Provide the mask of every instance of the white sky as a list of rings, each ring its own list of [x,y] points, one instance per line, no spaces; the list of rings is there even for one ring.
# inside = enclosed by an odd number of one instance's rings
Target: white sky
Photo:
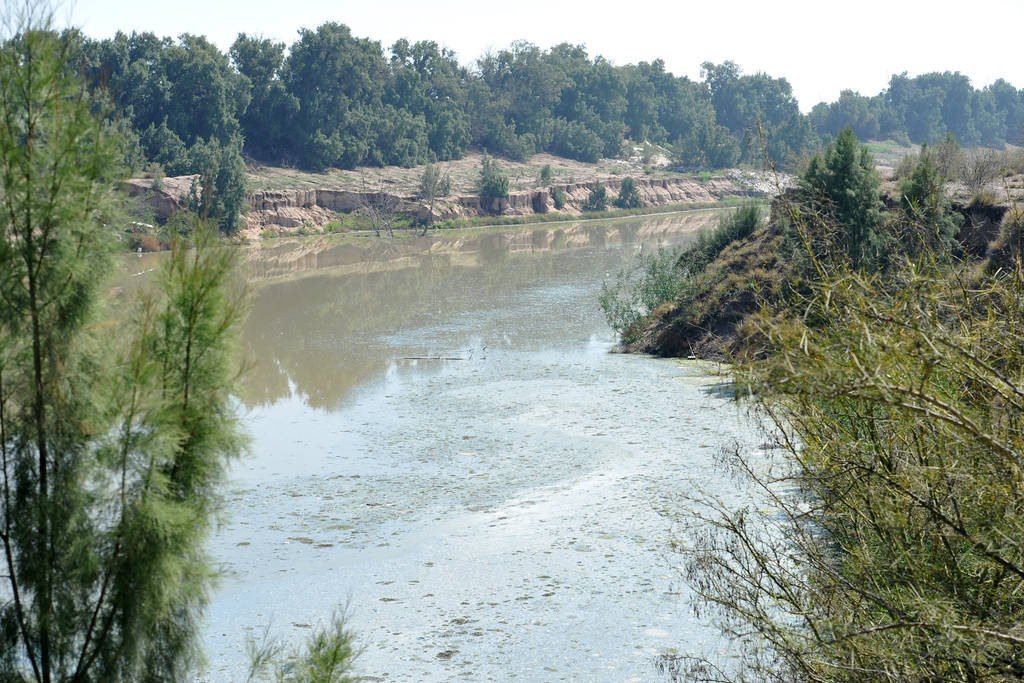
[[[117,32],[146,31],[174,37],[186,32],[204,35],[225,51],[241,31],[292,44],[300,28],[314,29],[326,20],[347,24],[356,36],[378,40],[386,50],[396,39],[432,40],[455,51],[461,62],[468,65],[488,49],[497,50],[523,39],[545,48],[563,42],[585,45],[591,57],[599,55],[618,65],[662,58],[668,71],[698,79],[701,62],[735,60],[745,73],[762,72],[789,80],[804,112],[820,101],[833,101],[844,88],[872,96],[887,86],[891,74],[906,71],[911,75],[932,71],[961,71],[979,88],[1001,77],[1019,87],[1024,86],[1021,29],[1024,25],[1024,0],[975,0],[971,2],[944,0],[859,0],[851,3],[832,0],[660,0],[644,1],[518,0],[508,3],[461,0],[250,0],[174,0],[79,0],[58,10],[59,22],[81,26],[86,34],[101,39]]]

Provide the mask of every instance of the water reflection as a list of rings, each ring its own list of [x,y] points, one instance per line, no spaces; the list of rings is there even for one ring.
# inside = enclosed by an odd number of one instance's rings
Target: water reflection
[[[736,404],[700,391],[709,379],[701,364],[608,353],[611,335],[596,304],[600,283],[646,248],[682,241],[716,217],[707,213],[676,218],[455,233],[425,239],[372,242],[361,249],[329,240],[276,241],[247,251],[257,295],[243,338],[256,364],[245,383],[246,426],[253,439],[248,453],[230,471],[226,504],[229,516],[210,546],[224,580],[211,600],[204,642],[212,665],[201,681],[243,680],[246,670],[245,638],[272,625],[271,636],[295,644],[308,637],[308,628],[352,595],[352,625],[367,648],[357,667],[367,680],[649,680],[654,656],[680,644],[719,647],[713,632],[689,612],[665,552],[670,523],[662,514],[682,491],[728,491],[716,469],[716,453],[743,433]]]
[[[530,343],[556,342],[569,334],[585,338],[607,332],[593,314],[581,317],[567,298],[553,297],[553,309],[539,319],[535,309],[521,309],[517,304],[530,299],[532,287],[578,289],[613,274],[632,260],[640,246],[679,241],[717,220],[717,212],[695,212],[673,216],[491,231],[462,231],[402,242],[375,241],[365,246],[335,243],[328,239],[278,240],[251,249],[246,253],[250,278],[261,283],[242,337],[252,366],[243,383],[242,399],[248,407],[267,405],[296,395],[313,408],[337,409],[354,388],[385,373],[389,366],[404,357],[443,356],[487,346],[509,346],[528,329]],[[419,330],[415,338],[402,337],[409,330]],[[493,314],[505,312],[499,322]]]

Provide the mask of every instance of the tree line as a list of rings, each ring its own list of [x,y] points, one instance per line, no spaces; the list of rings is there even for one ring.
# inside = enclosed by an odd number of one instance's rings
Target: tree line
[[[978,91],[963,74],[894,75],[886,91],[870,98],[845,90],[836,102],[818,104],[808,116],[801,113],[788,80],[761,73],[746,74],[734,63],[703,63],[700,82],[668,73],[662,60],[617,66],[600,56],[590,57],[582,45],[561,44],[545,50],[523,41],[479,58],[471,68],[461,65],[455,53],[431,41],[399,40],[386,50],[380,42],[355,36],[346,25],[328,22],[313,30],[303,29],[291,45],[241,33],[225,54],[204,37],[184,33],[177,40],[148,33],[119,34],[99,41],[72,29],[61,37],[70,44],[71,65],[111,101],[115,120],[131,138],[128,166],[148,167],[156,175],[202,174],[192,191],[191,206],[231,233],[244,206],[244,159],[316,170],[388,165],[409,166],[461,158],[471,148],[518,160],[543,151],[586,162],[621,154],[627,141],[655,143],[671,149],[676,163],[689,168],[719,168],[768,160],[785,167],[819,147],[848,125],[862,138],[889,138],[903,142],[938,141],[951,134],[964,143],[997,146],[1018,140],[1024,128],[1024,94],[1002,79]]]
[[[850,126],[860,139],[890,139],[905,143],[937,142],[951,133],[962,145],[1000,147],[1007,143],[1019,143],[1024,132],[1024,93],[1002,78],[981,89],[974,88],[968,77],[958,72],[929,73],[910,78],[906,72],[891,77],[888,88],[874,96],[868,97],[849,90],[843,91],[836,102],[816,104],[808,117],[818,134],[836,136],[846,126]]]
[[[472,146],[518,160],[540,151],[586,161],[619,154],[625,139],[672,146],[686,165],[720,167],[767,157],[779,163],[820,145],[822,136],[834,137],[848,124],[863,140],[884,138],[917,143],[942,139],[951,132],[964,144],[1001,145],[1018,139],[1024,125],[1024,94],[1002,79],[979,90],[961,73],[894,74],[886,90],[870,98],[845,90],[836,102],[817,104],[809,116],[802,115],[788,81],[761,73],[744,74],[734,62],[702,64],[702,82],[672,75],[661,60],[617,67],[602,57],[590,57],[583,46],[563,44],[545,50],[524,41],[479,58],[472,69],[461,65],[455,53],[431,41],[398,40],[386,51],[379,41],[357,37],[343,24],[326,23],[313,30],[303,29],[291,45],[241,33],[226,54],[201,36],[185,34],[175,40],[150,33],[121,34],[102,41],[71,33],[81,44],[81,68],[93,85],[107,90],[138,136],[140,153],[170,174],[193,172],[212,147],[243,150],[255,159],[316,169],[365,165],[410,165],[460,158]]]
[[[314,30],[303,30],[288,48],[282,43],[241,34],[225,55],[203,37],[186,34],[175,40],[150,33],[119,34],[99,41],[74,32],[68,36],[81,45],[81,69],[92,86],[107,91],[137,136],[140,160],[159,163],[169,175],[197,172],[197,164],[227,148],[266,162],[316,169],[368,165],[412,165],[461,158],[471,146],[516,160],[545,151],[584,161],[619,155],[626,138],[676,147],[684,164],[705,167],[724,167],[761,158],[763,151],[753,143],[759,123],[769,141],[769,153],[779,161],[814,147],[818,141],[785,79],[742,74],[736,64],[704,64],[704,83],[668,73],[662,60],[621,67],[588,55],[584,47],[562,44],[545,51],[524,41],[478,59],[473,69],[460,65],[455,54],[432,41],[398,41],[385,51],[379,42],[354,36],[344,24],[326,23]]]

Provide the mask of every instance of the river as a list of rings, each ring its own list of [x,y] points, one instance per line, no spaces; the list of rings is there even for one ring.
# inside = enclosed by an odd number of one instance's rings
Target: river
[[[209,663],[200,680],[245,680],[245,640],[269,635],[297,645],[335,610],[343,608],[363,650],[356,669],[367,680],[657,681],[654,657],[678,649],[720,647],[713,631],[693,618],[670,544],[679,494],[725,485],[714,455],[749,427],[736,405],[706,389],[716,380],[703,363],[612,354],[613,338],[596,303],[601,284],[645,249],[683,241],[718,218],[714,211],[608,222],[465,232],[363,248],[333,244],[329,239],[277,240],[245,250],[254,296],[242,343],[251,365],[238,401],[252,445],[231,470],[223,519],[210,549],[223,575],[208,609],[204,640]]]

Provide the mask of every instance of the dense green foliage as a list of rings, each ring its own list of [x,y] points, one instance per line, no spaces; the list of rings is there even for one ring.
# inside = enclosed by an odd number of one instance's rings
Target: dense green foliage
[[[742,158],[751,161],[771,160],[784,165],[791,160],[789,156],[799,154],[816,145],[817,138],[807,118],[801,114],[789,83],[784,79],[774,79],[764,74],[742,75],[737,65],[731,62],[717,65],[707,62],[701,66],[715,112],[717,124],[726,128],[733,137],[740,140]],[[712,163],[712,167],[728,165]],[[712,134],[709,144],[715,139]]]
[[[619,208],[637,208],[642,207],[643,203],[639,195],[635,182],[631,177],[627,177],[622,181],[618,195],[612,204]]]
[[[758,451],[736,451],[729,462],[742,476],[745,505],[696,492],[681,521],[692,532],[685,542],[686,573],[702,614],[713,614],[735,649],[725,657],[665,656],[660,667],[678,680],[1019,680],[1024,674],[1020,620],[1024,563],[1017,540],[1024,531],[1020,481],[1024,450],[1024,347],[1020,344],[1024,305],[1019,211],[1008,213],[985,270],[958,261],[956,230],[930,149],[924,149],[902,184],[900,206],[883,215],[871,163],[849,129],[807,169],[800,190],[778,200],[775,226],[723,247],[726,234],[708,236],[680,255],[672,273],[644,261],[644,274],[629,296],[601,298],[607,314],[626,341],[651,326],[638,302],[642,293],[663,292],[673,297],[657,305],[673,353],[690,353],[703,334],[738,333],[735,373],[773,429]],[[783,231],[790,241],[787,249],[777,250]]]
[[[484,198],[498,199],[503,198],[507,199],[509,195],[509,180],[507,175],[501,171],[496,162],[490,156],[485,156],[481,161],[480,174],[476,188],[479,195]]]
[[[149,34],[116,35],[113,39],[94,41],[73,33],[65,33],[63,38],[74,52],[76,62],[94,88],[100,88],[113,104],[117,115],[128,121],[135,132],[140,150],[147,161],[160,165],[162,173],[169,175],[200,174],[192,205],[229,235],[235,231],[239,215],[244,208],[245,168],[242,157],[243,131],[239,120],[248,109],[253,88],[251,80],[234,68],[228,58],[204,38],[185,34],[176,42]],[[247,65],[257,59],[251,56]]]
[[[0,259],[0,526],[5,586],[0,596],[0,675],[3,680],[185,680],[198,654],[197,629],[212,577],[204,550],[225,463],[242,445],[230,400],[232,335],[241,314],[240,299],[232,294],[233,252],[212,247],[210,236],[193,252],[179,245],[165,264],[158,293],[111,321],[99,311],[116,231],[107,226],[122,220],[113,190],[122,173],[123,142],[97,113],[97,104],[67,66],[76,62],[75,43],[28,25],[0,45]]]
[[[678,544],[685,554],[684,573],[701,614],[712,618],[730,640],[730,650],[716,655],[665,655],[660,667],[678,681],[1018,680],[1024,676],[1024,635],[1020,619],[1024,581],[1022,469],[1024,462],[1024,278],[1020,213],[1010,210],[983,263],[963,262],[931,152],[926,148],[901,187],[902,201],[884,213],[879,211],[877,178],[849,128],[807,170],[800,189],[776,200],[773,223],[719,249],[726,237],[696,244],[678,259],[673,280],[652,269],[637,288],[677,292],[658,309],[676,353],[687,353],[704,333],[734,334],[732,377],[768,427],[757,447],[738,447],[723,459],[740,478],[735,496],[692,492],[679,520],[689,532]],[[651,319],[636,318],[623,335],[653,328]],[[785,230],[791,249],[778,249]]]
[[[741,655],[718,663],[731,673],[723,676],[702,659],[669,661],[681,680],[864,680],[947,680],[1019,680],[1024,674],[1024,633],[1021,628],[1024,557],[1018,540],[1024,532],[1021,466],[1024,456],[1024,336],[1024,285],[1017,246],[1013,269],[981,274],[971,266],[894,266],[882,277],[870,277],[831,262],[793,298],[754,317],[749,323],[765,354],[738,366],[736,380],[755,391],[757,404],[771,427],[774,456],[738,451],[731,462],[743,475],[748,504],[740,508],[700,494],[692,507],[703,524],[693,525],[686,571],[702,608],[713,612]],[[938,254],[933,263],[951,262]]]
[[[955,256],[954,239],[960,227],[960,223],[951,210],[951,203],[944,191],[944,179],[928,147],[924,146],[910,175],[900,185],[900,202],[905,214],[903,221],[898,221],[894,237],[903,244],[904,249],[912,258],[927,253]]]
[[[470,69],[460,64],[455,54],[431,41],[398,40],[387,50],[378,41],[354,36],[347,26],[329,21],[313,30],[304,28],[291,46],[241,34],[225,56],[202,37],[184,34],[177,41],[140,32],[97,41],[72,32],[65,37],[82,45],[80,67],[93,85],[106,91],[137,134],[140,151],[169,175],[205,172],[196,144],[215,144],[268,162],[313,168],[393,164],[403,166],[460,158],[472,145],[515,160],[543,151],[585,161],[619,155],[626,139],[668,146],[685,167],[720,168],[767,158],[784,166],[818,145],[821,136],[835,137],[848,125],[862,138],[890,138],[902,141],[937,141],[951,133],[964,144],[997,145],[1018,140],[1024,131],[1024,95],[1002,79],[978,91],[959,73],[892,76],[888,89],[870,98],[846,90],[834,104],[819,103],[809,117],[801,114],[788,81],[761,73],[745,74],[732,62],[702,64],[702,82],[667,73],[661,60],[617,67],[601,57],[591,58],[583,47],[563,44],[544,50],[525,41],[480,57]]]
[[[851,126],[860,139],[892,139],[897,141],[919,143],[942,140],[950,132],[963,144],[1001,147],[1004,142],[1019,143],[1024,135],[1024,92],[1001,79],[981,89],[974,88],[967,77],[957,72],[929,73],[910,78],[905,72],[891,77],[888,88],[871,98],[848,90],[843,91],[836,103],[818,103],[810,113],[810,119],[819,134],[835,136],[846,126]]]
[[[560,187],[552,187],[551,190],[552,201],[556,210],[560,210],[564,208],[567,198],[565,191]]]
[[[200,138],[190,150],[190,157],[198,173],[191,186],[189,196],[189,208],[204,220],[216,225],[225,234],[230,235],[236,232],[245,206],[245,165],[239,153],[239,142],[229,146],[222,146],[215,141],[205,142]]]
[[[607,188],[603,186],[600,182],[596,182],[592,187],[586,199],[582,202],[581,207],[582,211],[595,212],[604,211],[607,207]]]
[[[801,180],[800,204],[804,210],[821,217],[813,225],[822,227],[820,231],[800,233],[803,243],[799,247],[815,257],[848,258],[854,268],[878,266],[887,254],[886,238],[883,229],[885,219],[879,194],[880,181],[874,169],[874,164],[866,148],[859,145],[857,138],[850,127],[842,130],[835,142],[827,147],[823,156],[814,156]]]

